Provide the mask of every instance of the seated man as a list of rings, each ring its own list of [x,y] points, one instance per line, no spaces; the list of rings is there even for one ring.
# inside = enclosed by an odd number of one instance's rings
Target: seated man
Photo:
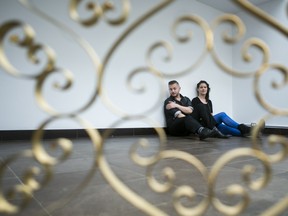
[[[164,111],[165,117],[168,133],[175,136],[179,136],[188,135],[192,133],[198,134],[200,139],[201,140],[205,139],[209,137],[214,137],[219,135],[218,133],[219,131],[215,129],[211,130],[202,126],[199,122],[194,119],[191,114],[193,112],[193,108],[191,102],[189,98],[180,94],[181,88],[176,80],[171,80],[168,84],[170,95],[164,102]]]

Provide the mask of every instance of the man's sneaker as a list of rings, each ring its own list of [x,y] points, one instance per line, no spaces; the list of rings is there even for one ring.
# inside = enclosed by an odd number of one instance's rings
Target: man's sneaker
[[[199,136],[200,140],[203,140],[209,137],[211,137],[212,133],[212,131],[211,130],[207,128],[203,128],[201,131],[200,133],[199,131]]]
[[[225,135],[221,132],[219,131],[217,127],[214,127],[212,130],[212,137],[226,139],[230,137],[229,135]]]

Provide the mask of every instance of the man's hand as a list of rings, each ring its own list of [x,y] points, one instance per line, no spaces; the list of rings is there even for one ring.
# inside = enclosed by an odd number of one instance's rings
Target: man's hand
[[[166,104],[166,109],[169,110],[174,108],[178,108],[177,107],[178,104],[172,101],[169,101],[167,105]]]
[[[182,114],[184,113],[179,113],[177,116],[177,118],[182,118],[186,116],[187,115]]]

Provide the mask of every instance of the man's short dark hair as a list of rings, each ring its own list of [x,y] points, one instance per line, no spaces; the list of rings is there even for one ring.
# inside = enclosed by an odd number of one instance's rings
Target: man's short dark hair
[[[178,84],[179,85],[178,81],[174,80],[172,80],[168,82],[168,85]]]

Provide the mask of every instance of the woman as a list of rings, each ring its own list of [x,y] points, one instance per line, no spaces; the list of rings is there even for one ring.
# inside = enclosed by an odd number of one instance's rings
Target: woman
[[[235,121],[231,118],[224,112],[221,112],[215,115],[214,114],[214,118],[217,124],[216,125],[220,132],[221,132],[226,135],[239,136],[245,136],[250,135],[251,130],[252,129],[244,124],[240,124]],[[213,116],[213,109],[212,102],[209,98],[209,94],[210,90],[209,84],[206,81],[202,80],[197,84],[197,88],[196,88],[198,96],[192,99],[192,105],[194,109],[200,109],[212,115]],[[201,123],[201,119],[197,119],[200,121]]]

